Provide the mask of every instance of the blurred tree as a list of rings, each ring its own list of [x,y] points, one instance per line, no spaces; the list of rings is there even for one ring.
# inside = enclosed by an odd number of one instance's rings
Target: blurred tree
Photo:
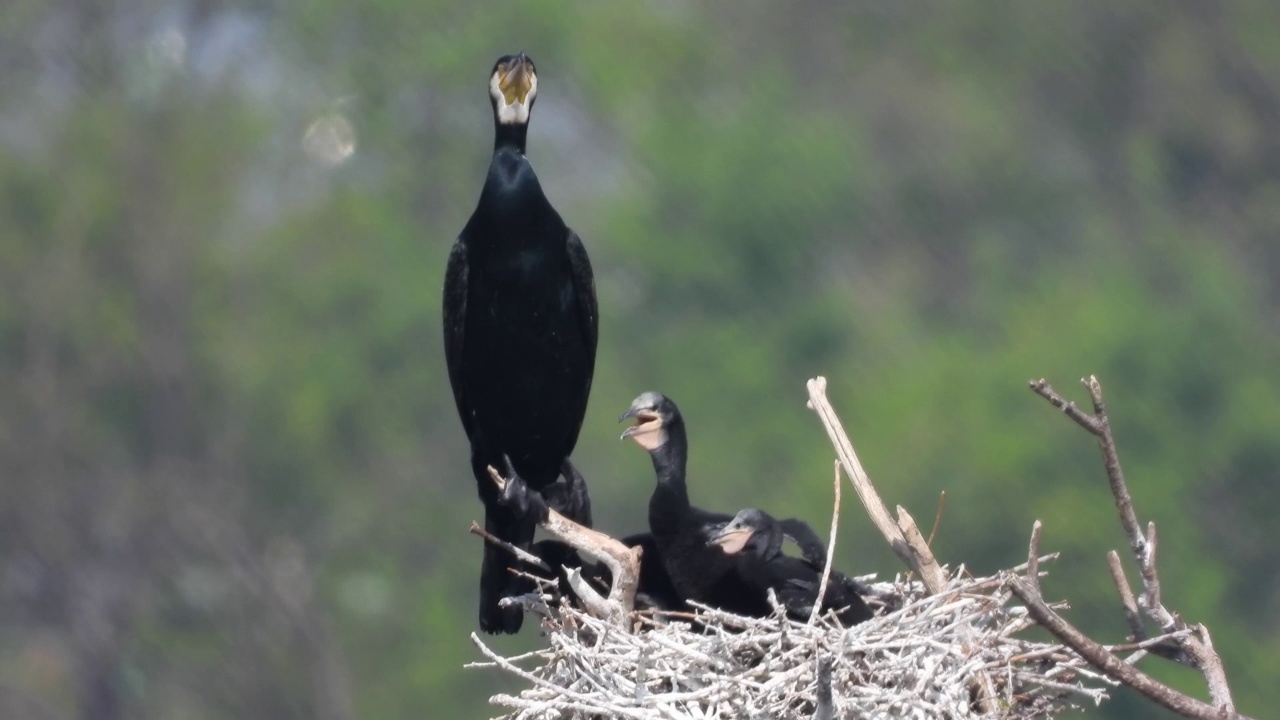
[[[478,193],[492,143],[483,80],[495,56],[523,47],[537,59],[543,80],[529,151],[549,195],[588,244],[598,273],[603,317],[595,394],[578,449],[602,529],[635,532],[653,479],[643,455],[618,443],[611,419],[640,391],[660,388],[678,401],[690,423],[694,501],[727,510],[753,504],[824,523],[831,451],[803,404],[803,380],[823,372],[860,452],[889,497],[927,518],[941,489],[950,495],[937,546],[942,560],[988,568],[1017,561],[1032,519],[1046,521],[1046,548],[1065,552],[1045,586],[1072,598],[1072,620],[1101,637],[1124,634],[1101,555],[1121,542],[1093,449],[1021,387],[1030,376],[1103,378],[1140,514],[1160,522],[1169,602],[1212,627],[1245,713],[1280,703],[1266,670],[1279,648],[1280,551],[1257,539],[1277,498],[1280,198],[1280,8],[1269,2],[973,3],[749,5],[541,3],[494,9],[467,3],[62,2],[11,1],[0,15],[0,606],[0,710],[6,717],[480,717],[497,680],[465,669],[480,548],[464,527],[479,512],[444,374],[438,317],[443,262]],[[846,571],[890,573],[898,566],[856,513],[846,513],[839,556]],[[1129,718],[1143,705],[1121,696],[1100,715]],[[1197,678],[1173,669],[1168,679],[1196,692]],[[532,631],[499,647],[536,647]]]

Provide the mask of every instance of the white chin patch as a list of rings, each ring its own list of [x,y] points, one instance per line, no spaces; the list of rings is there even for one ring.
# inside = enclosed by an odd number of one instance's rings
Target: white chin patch
[[[529,109],[525,104],[519,103],[508,105],[504,103],[501,94],[499,94],[497,116],[500,123],[505,124],[527,124],[529,117]]]
[[[507,103],[504,95],[499,86],[499,76],[496,72],[490,81],[490,93],[495,103],[498,121],[502,124],[527,124],[530,116],[530,109],[537,92],[537,75],[532,75],[530,82],[530,88],[523,102]]]

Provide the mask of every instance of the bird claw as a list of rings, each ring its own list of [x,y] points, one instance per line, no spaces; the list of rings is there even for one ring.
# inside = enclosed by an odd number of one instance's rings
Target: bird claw
[[[498,498],[500,504],[510,510],[519,518],[524,518],[532,515],[537,522],[542,522],[547,518],[549,510],[540,493],[530,490],[526,482],[517,474],[509,457],[504,454],[504,462],[508,476],[505,485]]]

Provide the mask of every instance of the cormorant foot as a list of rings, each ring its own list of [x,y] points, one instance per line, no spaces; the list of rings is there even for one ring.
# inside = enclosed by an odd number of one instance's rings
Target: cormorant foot
[[[531,517],[536,522],[545,521],[549,513],[549,509],[542,495],[535,490],[531,490],[527,484],[515,471],[509,457],[504,455],[507,477],[505,486],[499,496],[499,503],[510,510],[520,519]]]

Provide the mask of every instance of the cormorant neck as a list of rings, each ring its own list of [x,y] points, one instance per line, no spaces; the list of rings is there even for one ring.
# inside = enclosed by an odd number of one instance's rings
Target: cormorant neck
[[[657,478],[658,493],[664,496],[668,501],[675,500],[679,507],[686,508],[689,504],[686,481],[686,471],[688,452],[686,432],[682,420],[667,423],[664,429],[667,436],[666,442],[651,452],[651,458]]]
[[[781,554],[784,537],[779,527],[775,524],[770,524],[769,526],[753,534],[752,540],[759,543],[755,551],[764,559],[769,560]]]
[[[495,153],[505,148],[512,148],[521,154],[525,154],[528,127],[527,123],[519,123],[503,124],[495,120]]]

